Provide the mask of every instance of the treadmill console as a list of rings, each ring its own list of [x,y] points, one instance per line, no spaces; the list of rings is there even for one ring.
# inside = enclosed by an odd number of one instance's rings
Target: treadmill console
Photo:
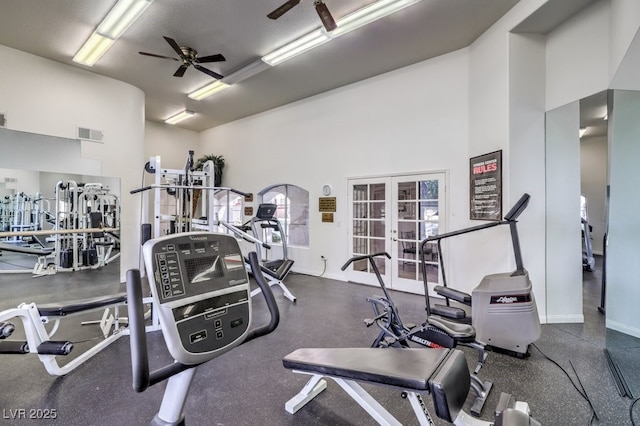
[[[147,275],[167,346],[175,360],[184,364],[196,364],[207,361],[242,343],[248,332],[251,320],[250,286],[241,251],[235,238],[228,235],[200,232],[190,232],[166,236],[148,241],[142,246]]]

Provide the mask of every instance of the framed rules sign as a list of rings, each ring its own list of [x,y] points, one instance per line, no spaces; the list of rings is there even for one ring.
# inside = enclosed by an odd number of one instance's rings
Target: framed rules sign
[[[470,219],[475,220],[493,220],[498,221],[502,219],[502,151],[501,150],[471,158],[470,161]]]

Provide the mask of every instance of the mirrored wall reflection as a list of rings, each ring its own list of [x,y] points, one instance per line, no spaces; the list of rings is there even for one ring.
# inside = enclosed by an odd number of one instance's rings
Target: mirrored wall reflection
[[[640,313],[637,307],[640,296],[636,267],[640,254],[640,198],[637,193],[640,186],[640,169],[636,166],[640,155],[640,123],[637,118],[640,107],[640,92],[615,90],[607,90],[548,112],[546,118],[547,196],[547,311],[549,322],[564,323],[562,315],[583,313],[584,324],[559,324],[559,326],[605,347],[605,356],[621,395],[640,397]],[[577,306],[577,300],[585,304]]]
[[[640,300],[640,290],[637,267],[640,256],[640,199],[639,195],[640,181],[640,170],[638,163],[640,156],[640,124],[638,119],[640,108],[640,92],[634,91],[614,90],[610,99],[609,130],[609,192],[608,227],[606,253],[606,285],[604,309],[606,316],[606,343],[608,359],[621,394],[633,397],[640,396],[640,311],[638,304]]]
[[[31,273],[35,275],[47,275],[62,270],[96,269],[118,260],[120,245],[120,179],[107,177],[0,168],[0,272]]]

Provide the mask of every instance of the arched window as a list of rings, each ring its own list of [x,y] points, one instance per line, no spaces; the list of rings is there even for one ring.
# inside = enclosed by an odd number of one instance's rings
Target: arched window
[[[291,184],[278,184],[264,189],[258,193],[262,203],[272,203],[277,205],[276,217],[280,220],[287,238],[287,244],[290,246],[299,246],[308,247],[309,243],[309,232],[308,228],[309,218],[309,194],[307,190]],[[272,235],[273,242],[277,242],[278,236]]]

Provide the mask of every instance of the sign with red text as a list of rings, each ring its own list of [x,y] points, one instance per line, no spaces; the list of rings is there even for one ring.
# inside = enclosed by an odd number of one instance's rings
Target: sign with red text
[[[502,220],[502,150],[471,158],[470,161],[470,218],[473,220]]]

